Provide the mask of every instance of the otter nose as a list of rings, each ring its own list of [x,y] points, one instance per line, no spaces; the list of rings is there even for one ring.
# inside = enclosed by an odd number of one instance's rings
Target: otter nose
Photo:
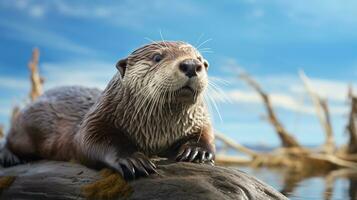
[[[196,76],[197,76],[197,72],[201,71],[202,67],[198,60],[192,59],[186,59],[179,64],[179,68],[186,76],[190,78]]]

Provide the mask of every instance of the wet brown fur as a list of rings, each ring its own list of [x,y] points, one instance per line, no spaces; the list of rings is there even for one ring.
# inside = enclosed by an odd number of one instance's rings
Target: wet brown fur
[[[34,102],[21,111],[19,115],[13,123],[7,138],[6,147],[19,158],[26,161],[36,159],[68,160],[75,159],[89,166],[105,166],[120,170],[118,163],[121,158],[129,158],[139,152],[149,157],[157,155],[172,158],[176,156],[178,151],[185,145],[195,145],[203,150],[215,154],[214,138],[207,110],[202,95],[207,79],[206,72],[200,72],[193,84],[197,91],[191,104],[177,102],[178,94],[174,92],[163,92],[171,90],[178,90],[187,82],[185,77],[173,70],[178,61],[189,58],[198,60],[206,67],[206,62],[194,48],[183,42],[156,42],[138,49],[126,58],[118,62],[119,71],[109,83],[104,91],[82,87],[62,87],[53,89],[46,92]],[[157,91],[161,99],[157,100],[155,105],[150,106],[154,100],[146,99],[147,107],[140,108],[139,104],[156,87],[160,87],[161,91]],[[162,62],[154,65],[151,58],[157,51],[165,56]]]

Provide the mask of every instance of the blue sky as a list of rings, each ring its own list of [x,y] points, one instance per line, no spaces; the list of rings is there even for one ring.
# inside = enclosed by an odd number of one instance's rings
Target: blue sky
[[[85,85],[103,88],[115,72],[115,63],[139,46],[149,42],[146,38],[161,40],[160,31],[166,40],[184,40],[195,45],[210,40],[201,46],[212,51],[203,53],[211,65],[209,74],[222,89],[230,101],[229,103],[217,99],[222,121],[216,111],[212,111],[215,128],[245,144],[258,144],[275,145],[279,142],[270,125],[262,119],[265,113],[260,100],[253,91],[237,78],[237,71],[244,69],[254,76],[271,95],[278,114],[287,129],[295,135],[302,144],[315,145],[323,143],[323,133],[315,114],[314,109],[298,77],[298,69],[304,70],[311,79],[312,86],[322,97],[327,98],[331,109],[334,131],[338,143],[342,144],[347,136],[344,132],[348,114],[347,83],[356,84],[355,78],[357,74],[357,2],[352,0],[308,0],[290,1],[280,0],[200,1],[181,0],[177,1],[158,0],[148,1],[61,1],[57,0],[46,1],[0,0],[0,122],[8,127],[8,119],[12,106],[16,104],[24,104],[29,88],[27,64],[33,47],[39,47],[41,51],[41,72],[46,79],[46,88],[62,85]]]

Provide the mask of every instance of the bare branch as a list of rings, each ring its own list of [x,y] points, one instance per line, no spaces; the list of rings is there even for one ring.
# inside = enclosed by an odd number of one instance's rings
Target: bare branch
[[[347,147],[347,153],[349,154],[353,154],[357,153],[357,134],[356,123],[357,105],[357,97],[352,94],[352,87],[350,87],[349,90],[349,96],[351,100],[351,107],[349,119],[349,122],[347,126],[347,130],[349,134],[350,137],[349,140]]]
[[[215,132],[215,138],[221,141],[228,146],[236,150],[244,153],[252,157],[254,157],[258,155],[258,153],[252,150],[245,147],[229,138],[223,134]]]
[[[4,127],[1,123],[0,126],[0,139],[4,137],[5,133],[4,135]]]
[[[334,139],[333,132],[333,128],[332,128],[330,115],[328,107],[326,100],[318,96],[318,94],[313,91],[309,78],[307,77],[303,71],[300,71],[299,74],[304,86],[312,101],[316,110],[317,115],[319,119],[320,123],[324,130],[325,134],[325,142],[323,146],[324,151],[328,153],[332,153],[335,149]]]
[[[248,74],[244,73],[240,73],[240,78],[246,82],[254,89],[258,92],[261,97],[263,101],[268,114],[269,121],[274,127],[281,141],[283,147],[300,147],[299,143],[297,142],[293,136],[287,132],[276,116],[275,112],[274,111],[269,97],[263,90],[257,82],[251,78]]]
[[[32,57],[28,65],[31,75],[30,74],[31,86],[31,91],[29,95],[31,100],[32,101],[42,94],[43,88],[42,84],[43,86],[44,79],[40,76],[38,68],[39,58],[40,53],[39,52],[38,48],[34,48],[32,55]]]
[[[317,154],[315,155],[309,155],[309,156],[311,159],[322,160],[326,162],[329,162],[336,165],[340,167],[350,168],[356,170],[357,170],[357,163],[344,160],[337,157],[333,155],[329,154]]]
[[[242,164],[249,165],[252,161],[251,159],[243,157],[236,156],[232,156],[221,154],[217,154],[215,159],[215,163],[220,164],[233,165]]]

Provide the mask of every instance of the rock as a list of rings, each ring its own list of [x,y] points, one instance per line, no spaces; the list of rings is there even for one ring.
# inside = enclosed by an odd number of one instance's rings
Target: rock
[[[159,165],[159,175],[153,175],[147,178],[143,178],[127,183],[132,190],[127,199],[143,200],[156,199],[154,200],[167,199],[182,199],[186,200],[195,199],[203,199],[207,200],[212,199],[255,199],[272,199],[276,200],[283,199],[288,199],[283,195],[266,184],[238,170],[224,167],[187,163],[173,163]],[[3,188],[0,197],[2,199],[86,199],[83,193],[83,186],[96,182],[102,178],[99,172],[76,163],[51,161],[42,161],[38,162],[6,168],[0,170],[0,177],[15,177],[15,179],[8,188]],[[120,195],[115,199],[124,199]]]

